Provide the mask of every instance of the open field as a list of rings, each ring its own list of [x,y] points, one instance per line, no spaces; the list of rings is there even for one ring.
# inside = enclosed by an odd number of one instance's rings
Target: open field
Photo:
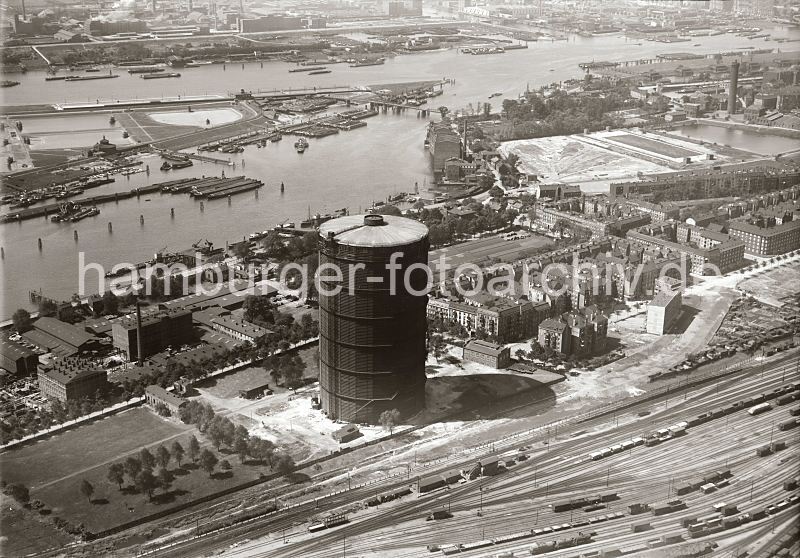
[[[242,119],[242,114],[234,109],[230,108],[220,108],[216,109],[199,109],[191,112],[185,111],[175,111],[152,113],[146,115],[152,120],[159,123],[175,126],[187,126],[200,127],[217,126],[234,122]],[[210,120],[210,124],[206,124],[206,120]]]
[[[774,270],[743,281],[738,285],[740,289],[768,305],[778,307],[783,306],[787,300],[798,295],[798,285],[800,285],[800,266],[796,263],[792,265],[782,266]]]
[[[690,157],[700,155],[700,150],[691,150],[669,143],[666,141],[661,141],[637,134],[629,134],[617,134],[605,137],[604,139],[624,144],[657,154],[665,157],[672,158]]]
[[[23,509],[16,501],[4,495],[0,495],[0,502],[3,512],[0,518],[0,556],[11,557],[21,556],[54,548],[59,548],[73,541],[72,537],[63,533],[54,527],[45,516],[40,516],[37,512]]]
[[[186,464],[179,469],[174,461],[168,466],[175,479],[168,493],[156,489],[151,503],[145,495],[133,490],[127,477],[123,489],[109,483],[106,478],[109,463],[122,462],[125,457],[136,454],[144,446],[153,452],[158,445],[170,446],[176,440],[187,448],[189,435],[194,432],[203,445],[203,438],[191,427],[158,416],[146,408],[136,408],[81,428],[2,455],[3,475],[5,481],[23,483],[31,489],[31,498],[41,500],[57,516],[77,525],[83,523],[89,531],[97,532],[160,510],[170,504],[178,503],[255,478],[262,472],[270,472],[266,465],[241,465],[237,457],[221,453],[219,459],[228,459],[234,469],[228,474],[217,472],[212,479],[196,465]],[[87,479],[95,488],[91,502],[80,493],[80,483]],[[34,526],[21,522],[17,532],[24,537]],[[12,545],[30,544],[13,540]]]
[[[89,467],[115,460],[148,445],[177,436],[187,431],[188,427],[179,423],[166,421],[144,408],[135,408],[27,446],[0,455],[4,479],[8,482],[21,482],[34,491],[48,485],[57,483]]]
[[[511,153],[518,155],[521,162],[520,168],[523,172],[539,176],[542,182],[582,183],[597,180],[621,180],[635,178],[638,172],[654,173],[667,171],[667,167],[611,151],[585,142],[573,136],[557,136],[544,138],[504,142],[498,149],[505,158]]]
[[[551,239],[533,233],[530,237],[518,240],[505,240],[499,235],[470,241],[431,251],[429,255],[429,265],[436,276],[440,271],[440,259],[444,257],[444,264],[451,272],[461,265],[466,264],[486,265],[492,262],[510,262],[533,255],[554,245]]]

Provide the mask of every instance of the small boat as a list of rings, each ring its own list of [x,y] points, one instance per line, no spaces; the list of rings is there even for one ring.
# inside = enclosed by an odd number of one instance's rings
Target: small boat
[[[386,59],[382,57],[374,60],[366,59],[361,59],[350,65],[351,68],[379,65],[383,65]]]
[[[0,87],[4,87],[3,88],[16,86],[20,84],[20,82],[11,80],[2,80],[4,81],[0,81]]]
[[[166,73],[148,73],[140,75],[141,79],[149,80],[156,79],[178,78],[181,77],[181,74],[177,72],[170,72]]]
[[[277,135],[273,135],[270,139],[270,142],[277,142],[282,140],[282,135],[280,134],[275,134]]]
[[[321,70],[318,70],[309,72],[309,75],[314,75],[327,74],[333,72],[330,70],[325,69]]]
[[[89,68],[85,69],[85,72],[93,73],[94,72],[100,72],[100,69],[96,68]]]
[[[489,96],[489,99],[500,96],[503,94],[499,92],[495,92]]]
[[[69,82],[78,81],[84,81],[104,79],[118,78],[120,76],[117,74],[105,74],[101,75],[87,76],[71,75],[66,77],[65,81]]]
[[[46,78],[45,76],[45,81],[50,81],[65,80],[67,76],[47,76]]]
[[[170,162],[164,161],[160,167],[160,170],[165,171],[167,171],[172,169],[172,165],[169,163]]]
[[[326,69],[322,66],[315,66],[311,67],[304,67],[294,68],[289,70],[290,73],[311,72]]]
[[[702,45],[698,43],[699,44],[695,44],[692,46],[697,47],[701,46]]]
[[[294,146],[296,150],[298,153],[302,153],[308,148],[309,144],[307,140],[303,137],[301,137],[295,142]]]

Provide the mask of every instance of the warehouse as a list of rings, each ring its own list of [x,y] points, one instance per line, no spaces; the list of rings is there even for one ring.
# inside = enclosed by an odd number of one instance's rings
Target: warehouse
[[[4,339],[0,340],[0,367],[15,375],[30,375],[37,371],[38,361],[38,355],[31,350],[17,343]]]

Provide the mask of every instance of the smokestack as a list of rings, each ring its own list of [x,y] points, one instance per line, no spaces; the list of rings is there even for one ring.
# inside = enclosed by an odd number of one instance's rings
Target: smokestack
[[[736,107],[738,83],[739,61],[737,60],[731,64],[731,75],[729,89],[728,107],[727,111],[730,116],[736,113]]]
[[[137,343],[137,362],[139,366],[143,366],[142,330],[141,311],[139,300],[136,303],[136,321]]]
[[[463,132],[463,138],[462,155],[462,159],[465,159],[467,154],[467,122],[466,117],[464,121]]]
[[[244,14],[243,1],[244,0],[240,0],[239,2],[240,6],[240,14]]]
[[[23,20],[26,20],[26,13],[25,0],[22,0],[21,3],[22,12],[22,16]]]
[[[193,10],[192,0],[188,0],[188,11],[190,12],[194,11]]]

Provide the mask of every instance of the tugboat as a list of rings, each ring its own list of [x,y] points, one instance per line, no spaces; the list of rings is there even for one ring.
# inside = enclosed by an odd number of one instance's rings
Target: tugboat
[[[163,171],[168,171],[172,169],[173,168],[172,166],[168,161],[164,161],[160,167],[160,170]]]
[[[296,150],[298,153],[302,153],[308,148],[309,144],[307,140],[303,137],[301,137],[295,142],[294,146]]]

